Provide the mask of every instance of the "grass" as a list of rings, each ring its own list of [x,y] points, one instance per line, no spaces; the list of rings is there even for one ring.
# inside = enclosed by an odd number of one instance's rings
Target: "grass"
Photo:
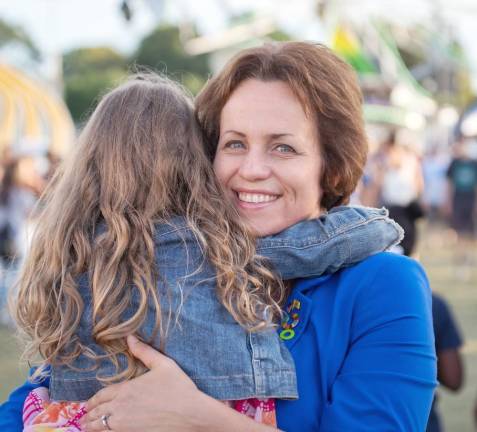
[[[10,391],[24,381],[27,375],[28,368],[26,365],[20,366],[19,361],[20,350],[18,342],[13,336],[11,330],[5,327],[0,326],[0,397],[0,401],[4,401],[7,397]]]
[[[424,225],[421,229],[419,252],[420,260],[427,271],[432,288],[445,297],[451,306],[465,339],[465,345],[462,350],[466,368],[466,382],[463,390],[456,394],[451,393],[444,390],[439,390],[439,410],[446,426],[446,430],[452,432],[470,432],[474,431],[472,416],[472,409],[477,397],[477,244],[470,246],[467,255],[471,257],[465,264],[462,258],[462,246],[456,243],[452,233],[443,228],[428,229]],[[27,367],[18,365],[19,348],[9,329],[0,326],[0,398],[2,402],[14,387],[22,383],[26,375]]]

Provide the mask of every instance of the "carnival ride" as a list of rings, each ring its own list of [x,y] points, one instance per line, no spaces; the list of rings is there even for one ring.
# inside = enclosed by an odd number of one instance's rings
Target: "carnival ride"
[[[0,62],[0,154],[24,152],[38,155],[47,153],[60,158],[64,156],[73,144],[75,132],[74,125],[68,110],[60,96],[40,80],[32,78],[25,73],[5,63]]]

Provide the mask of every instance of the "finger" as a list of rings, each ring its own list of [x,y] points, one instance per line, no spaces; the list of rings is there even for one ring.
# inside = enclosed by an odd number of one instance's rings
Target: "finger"
[[[95,394],[92,398],[87,401],[86,405],[86,409],[89,413],[100,405],[108,402],[114,399],[117,394],[121,384],[113,384],[104,388]]]
[[[83,416],[80,421],[81,429],[87,432],[95,432],[102,431],[107,429],[103,423],[102,419],[103,415],[107,415],[108,419],[107,421],[110,428],[112,429],[112,416],[108,404],[104,404]]]
[[[100,405],[94,409],[90,410],[92,411],[87,411],[85,415],[82,418],[83,423],[92,423],[97,420],[100,419],[103,414],[107,413],[108,406],[109,405],[105,403],[101,405]]]
[[[81,430],[85,432],[108,432],[108,431],[103,424],[101,418],[99,419],[85,423],[81,423]]]
[[[148,345],[142,342],[133,335],[128,335],[127,340],[128,346],[133,355],[141,361],[148,369],[152,369],[157,368],[164,364],[164,362],[168,360],[168,358]]]
[[[101,420],[97,420],[97,421],[92,422],[84,424],[83,422],[81,425],[81,429],[79,430],[86,432],[109,432],[104,427],[102,424]]]

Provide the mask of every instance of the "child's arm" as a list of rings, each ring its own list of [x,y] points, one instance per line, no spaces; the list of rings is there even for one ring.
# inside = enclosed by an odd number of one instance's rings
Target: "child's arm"
[[[49,379],[47,378],[42,381],[33,383],[29,379],[22,385],[14,390],[6,401],[0,405],[0,431],[19,432],[23,432],[23,409],[25,400],[29,393],[36,388],[41,387],[49,387]]]
[[[453,391],[457,391],[462,387],[464,379],[463,363],[459,348],[464,344],[456,321],[453,315],[450,307],[444,299],[434,293],[432,296],[432,310],[434,325],[435,342],[436,352],[438,360],[437,364],[438,368],[438,380],[441,386]]]
[[[332,273],[343,267],[351,265],[360,261],[375,253],[381,252],[398,243],[402,238],[403,232],[399,225],[389,218],[387,210],[362,207],[350,207],[342,206],[334,209],[317,219],[303,221],[275,235],[259,239],[257,245],[257,253],[269,259],[280,275],[284,280],[320,275],[324,273]]]

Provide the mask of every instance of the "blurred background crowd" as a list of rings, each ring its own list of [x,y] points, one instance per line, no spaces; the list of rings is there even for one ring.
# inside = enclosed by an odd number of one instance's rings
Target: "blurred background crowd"
[[[477,51],[472,34],[477,18],[477,4],[471,0],[418,0],[397,2],[385,0],[306,0],[288,1],[182,0],[111,0],[74,2],[69,0],[0,0],[0,322],[0,342],[5,348],[0,356],[0,400],[24,378],[25,370],[18,367],[18,351],[13,342],[6,301],[35,223],[30,213],[60,161],[74,145],[77,133],[100,94],[121,81],[128,73],[145,67],[167,73],[195,94],[205,82],[231,55],[243,48],[273,40],[311,39],[327,44],[354,67],[361,82],[370,149],[366,171],[353,197],[353,204],[385,206],[406,231],[405,240],[394,250],[420,260],[427,270],[435,296],[433,310],[439,366],[441,427],[437,426],[437,417],[431,417],[429,431],[474,431],[473,420],[477,388],[477,258],[476,228],[477,208]],[[455,391],[464,388],[458,396],[449,396],[445,389]]]

